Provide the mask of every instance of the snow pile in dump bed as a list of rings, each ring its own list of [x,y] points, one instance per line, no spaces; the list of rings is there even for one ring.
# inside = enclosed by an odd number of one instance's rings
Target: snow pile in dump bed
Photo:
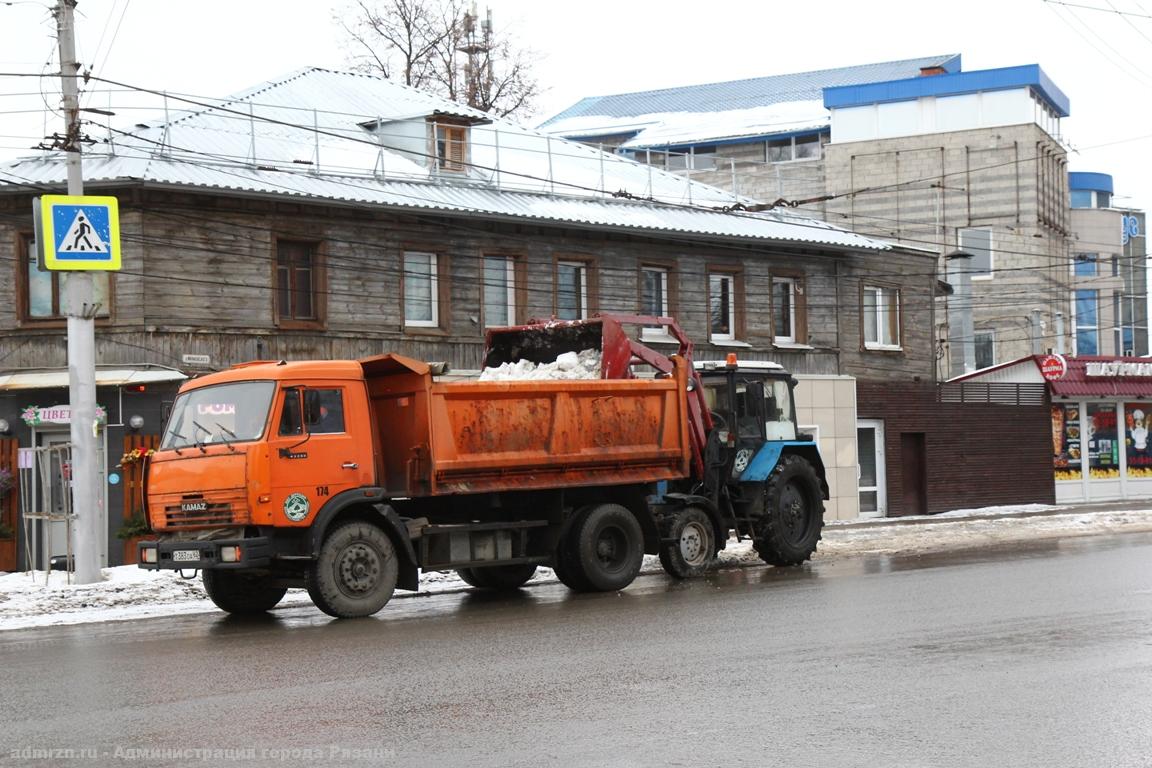
[[[479,378],[483,381],[598,379],[601,374],[601,356],[599,350],[587,349],[579,352],[567,352],[560,354],[554,362],[537,364],[523,359],[510,363],[506,363],[494,368],[485,368]]]

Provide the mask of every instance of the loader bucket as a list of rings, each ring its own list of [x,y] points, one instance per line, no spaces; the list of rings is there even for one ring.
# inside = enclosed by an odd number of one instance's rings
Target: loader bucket
[[[568,352],[578,353],[591,348],[601,353],[601,377],[605,379],[619,379],[634,378],[630,365],[633,358],[632,344],[620,323],[612,315],[583,320],[569,321],[547,321],[520,326],[490,329],[487,334],[484,367],[497,367],[502,364],[525,360],[538,364],[554,362],[559,355]]]

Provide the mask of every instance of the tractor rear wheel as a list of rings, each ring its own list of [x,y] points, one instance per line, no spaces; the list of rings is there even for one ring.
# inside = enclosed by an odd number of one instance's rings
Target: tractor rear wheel
[[[754,526],[754,546],[761,559],[770,564],[780,566],[798,565],[810,559],[815,552],[821,536],[824,508],[819,478],[813,466],[801,456],[787,455],[782,457],[766,482],[763,515]]]

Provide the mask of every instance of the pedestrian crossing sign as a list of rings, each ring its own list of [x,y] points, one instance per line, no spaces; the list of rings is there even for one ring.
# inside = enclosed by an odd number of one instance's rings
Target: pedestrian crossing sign
[[[45,195],[40,198],[38,214],[40,229],[37,239],[43,254],[43,264],[49,270],[120,270],[121,264],[118,206],[117,198],[109,196],[87,196]]]

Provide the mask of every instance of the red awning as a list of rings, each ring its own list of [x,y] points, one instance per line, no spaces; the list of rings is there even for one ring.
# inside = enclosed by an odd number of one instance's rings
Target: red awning
[[[1050,397],[1074,399],[1143,398],[1152,399],[1152,357],[1116,357],[1094,356],[1067,357],[1049,354],[1021,358],[950,379],[948,383],[1029,384],[1048,384]]]
[[[1065,358],[1067,363],[1067,371],[1062,377],[1048,381],[1052,396],[1074,399],[1121,398],[1152,397],[1152,358],[1082,356]],[[1038,367],[1042,356],[1037,356],[1032,358]]]

